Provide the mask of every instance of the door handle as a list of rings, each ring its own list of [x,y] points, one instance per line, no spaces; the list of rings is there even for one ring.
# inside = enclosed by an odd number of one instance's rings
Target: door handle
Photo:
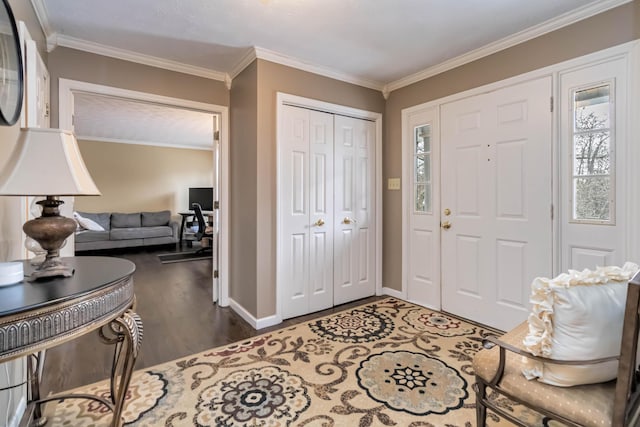
[[[449,221],[445,221],[441,223],[441,227],[446,230],[450,229],[452,225],[451,224]]]
[[[325,221],[321,218],[317,220],[313,225],[313,226],[317,226],[319,227],[324,225],[325,223]]]
[[[349,217],[345,217],[343,220],[343,223],[346,224],[357,223],[357,221],[356,220]]]

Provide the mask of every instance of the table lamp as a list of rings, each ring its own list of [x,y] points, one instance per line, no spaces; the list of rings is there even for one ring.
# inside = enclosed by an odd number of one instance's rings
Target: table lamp
[[[76,220],[60,216],[59,206],[64,203],[59,197],[64,196],[89,195],[101,195],[92,179],[81,156],[76,140],[71,132],[59,129],[41,128],[28,128],[21,131],[15,148],[0,175],[0,195],[23,196],[46,196],[45,200],[37,202],[43,209],[40,217],[26,222],[23,227],[25,234],[38,242],[43,249],[47,251],[44,262],[30,276],[29,280],[57,276],[70,277],[74,271],[60,259],[60,249],[64,242],[77,228]]]

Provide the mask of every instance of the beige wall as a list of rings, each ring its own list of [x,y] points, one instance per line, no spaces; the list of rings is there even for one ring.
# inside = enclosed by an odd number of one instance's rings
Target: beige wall
[[[52,109],[51,124],[54,128],[58,123],[58,79],[63,78],[165,96],[194,101],[225,106],[229,106],[229,92],[223,82],[185,74],[103,56],[64,47],[58,47],[49,53],[48,66],[51,78],[51,103]]]
[[[401,177],[401,110],[406,108],[528,72],[540,68],[640,38],[640,0],[635,1],[492,55],[392,92],[387,101],[385,111],[385,135],[383,153],[383,177],[385,183],[388,178]],[[402,211],[401,192],[384,190],[383,273],[383,285],[397,290],[401,290],[402,240]]]
[[[238,222],[238,216],[242,216],[243,223],[232,227],[231,244],[233,248],[231,255],[231,286],[230,295],[257,318],[263,318],[275,314],[276,308],[276,94],[280,92],[296,95],[370,111],[380,112],[384,111],[384,99],[380,92],[313,74],[263,60],[257,60],[247,73],[247,79],[235,79],[231,91],[231,159],[232,179],[238,172],[232,170],[247,164],[254,164],[254,169],[249,177],[242,177],[244,183],[241,189],[232,181],[231,197],[252,197],[244,202],[251,210],[238,212],[235,208],[237,203],[232,203],[232,222]],[[258,115],[245,122],[239,123],[237,110],[240,106],[235,102],[240,98],[254,105],[242,105],[243,109],[255,108]],[[245,239],[233,233],[246,226],[252,234]],[[238,129],[247,126],[255,126],[254,130],[244,129],[242,137],[236,133]],[[248,161],[244,162],[245,148],[250,153]],[[242,158],[234,158],[234,154],[241,151]],[[257,88],[257,99],[252,95]],[[235,144],[244,144],[240,147],[233,148]],[[240,276],[247,280],[235,280]],[[241,92],[247,96],[240,97]]]
[[[257,293],[256,289],[257,275],[256,264],[258,256],[256,248],[257,172],[257,82],[257,65],[255,61],[234,79],[230,99],[231,104],[230,113],[231,138],[230,147],[230,254],[229,296],[251,313],[257,313]]]
[[[211,187],[213,182],[212,151],[90,141],[79,141],[80,152],[102,196],[75,197],[75,210],[87,212],[132,212],[170,210],[177,219],[177,213],[188,210],[188,187]]]

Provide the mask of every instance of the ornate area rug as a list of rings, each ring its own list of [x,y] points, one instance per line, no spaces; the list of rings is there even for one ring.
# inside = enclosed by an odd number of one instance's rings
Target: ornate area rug
[[[475,396],[472,389],[474,381],[471,362],[484,337],[494,332],[440,313],[390,298],[301,324],[261,335],[251,339],[136,372],[132,380],[125,412],[126,423],[136,426],[310,426],[314,427],[351,426],[471,427],[475,425]],[[50,426],[92,426],[107,425],[111,414],[101,405],[89,400],[72,399],[46,407]],[[108,383],[104,381],[73,391],[108,396]],[[517,414],[520,419],[533,421],[535,416],[524,408],[504,401],[501,406]],[[489,425],[510,425],[490,413]]]

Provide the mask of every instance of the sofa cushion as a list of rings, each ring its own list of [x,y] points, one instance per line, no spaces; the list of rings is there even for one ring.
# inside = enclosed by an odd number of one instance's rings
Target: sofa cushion
[[[84,218],[89,219],[100,225],[104,230],[108,231],[111,227],[111,214],[107,212],[108,213],[96,213],[82,212],[78,211],[77,214]]]
[[[140,213],[111,213],[111,228],[130,228],[141,227],[141,217]]]
[[[157,227],[146,227],[124,228],[112,228],[110,235],[111,240],[121,240],[134,239],[158,237],[169,237],[173,235],[173,231],[171,227],[165,226],[161,226]]]
[[[171,219],[171,213],[168,209],[163,211],[153,212],[141,212],[141,223],[142,227],[164,226],[168,225]]]
[[[109,241],[109,231],[97,231],[83,230],[85,231],[80,231],[75,234],[75,242],[78,243],[94,242],[99,241]]]

